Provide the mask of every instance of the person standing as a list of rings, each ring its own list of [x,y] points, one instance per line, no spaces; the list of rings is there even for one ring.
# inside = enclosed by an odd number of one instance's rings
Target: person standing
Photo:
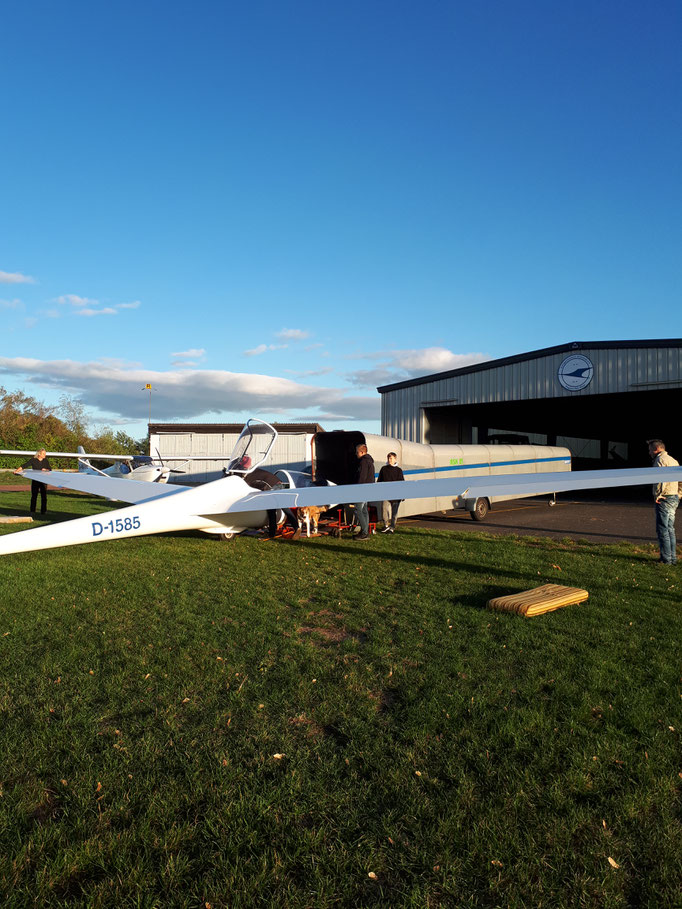
[[[682,491],[682,482],[660,482],[652,487],[655,504],[656,528],[660,551],[659,562],[666,564],[676,564],[677,560],[675,525],[676,512],[679,504]],[[648,441],[649,453],[653,460],[653,467],[672,467],[679,466],[678,461],[667,453],[664,442],[659,439],[653,439]]]
[[[368,453],[366,444],[361,444],[356,447],[357,464],[355,480],[356,484],[374,483],[374,462],[372,458]],[[355,513],[360,527],[360,533],[356,535],[353,539],[360,541],[369,539],[369,518],[368,501],[360,502],[354,504]]]
[[[262,468],[258,467],[243,475],[244,481],[253,488],[262,491],[268,491],[284,488],[281,480],[274,474]],[[293,539],[299,539],[301,535],[299,522],[290,509],[282,508],[286,521],[294,530]],[[277,532],[277,510],[267,509],[268,521],[268,535],[271,539],[275,537]],[[243,470],[248,470],[251,465],[251,459],[247,456],[241,459],[238,466]]]
[[[397,464],[397,456],[395,452],[389,452],[387,456],[387,464],[383,465],[379,473],[378,482],[404,481],[404,475],[402,470]],[[397,519],[398,511],[402,500],[385,500],[382,504],[382,515],[384,526],[382,533],[394,533]]]
[[[24,469],[30,469],[38,471],[51,471],[51,466],[47,457],[46,449],[39,449],[33,457],[14,472],[16,474],[21,475]],[[31,480],[31,494],[30,513],[34,514],[36,509],[38,493],[41,497],[41,514],[45,514],[47,509],[47,484],[36,480]]]

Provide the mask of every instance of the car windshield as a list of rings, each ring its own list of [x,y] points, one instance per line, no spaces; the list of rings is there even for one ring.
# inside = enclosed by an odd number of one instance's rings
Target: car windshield
[[[236,442],[227,467],[227,472],[245,475],[264,463],[277,437],[277,432],[269,423],[251,418],[245,426]]]

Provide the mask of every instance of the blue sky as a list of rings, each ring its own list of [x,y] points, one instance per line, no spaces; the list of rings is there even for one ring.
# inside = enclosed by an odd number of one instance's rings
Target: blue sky
[[[167,2],[67,3],[39,2],[3,10],[0,260],[0,384],[52,403],[65,393],[82,400],[95,428],[103,423],[143,436],[150,403],[142,385],[152,382],[152,419],[219,422],[258,417],[378,431],[381,404],[376,385],[566,342],[681,336],[682,5],[676,0],[645,4],[628,0],[428,2]]]

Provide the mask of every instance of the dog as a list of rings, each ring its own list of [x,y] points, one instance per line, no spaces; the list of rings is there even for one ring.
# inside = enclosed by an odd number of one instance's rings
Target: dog
[[[296,512],[300,528],[304,523],[306,526],[306,536],[311,537],[310,529],[312,523],[313,531],[313,535],[317,535],[318,531],[318,525],[320,516],[328,510],[328,506],[317,507],[315,506],[308,506],[304,507],[298,507]]]

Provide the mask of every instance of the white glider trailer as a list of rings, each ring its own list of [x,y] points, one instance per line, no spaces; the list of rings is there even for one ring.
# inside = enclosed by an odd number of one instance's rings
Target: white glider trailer
[[[571,470],[571,455],[568,448],[536,445],[485,445],[423,444],[355,431],[317,432],[312,439],[313,480],[328,480],[338,485],[353,483],[357,464],[356,447],[365,443],[375,463],[375,478],[386,461],[388,452],[395,452],[406,481],[421,479],[440,479],[454,474],[474,477],[509,474],[566,472]],[[492,496],[488,498],[458,499],[444,497],[407,500],[402,503],[400,514],[404,516],[466,508],[474,520],[483,521],[493,503],[520,496]],[[553,494],[551,482],[548,478],[546,494]]]

